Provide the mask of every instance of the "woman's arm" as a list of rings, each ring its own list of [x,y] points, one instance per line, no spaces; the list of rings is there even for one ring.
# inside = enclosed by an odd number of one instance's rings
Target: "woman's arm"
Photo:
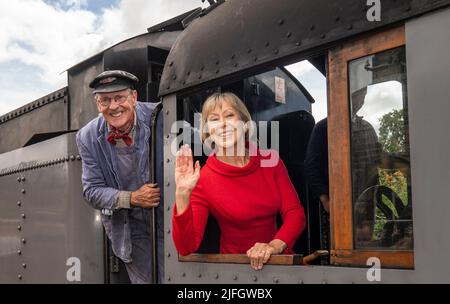
[[[172,225],[173,233],[173,239],[178,252],[182,255],[187,255],[196,251],[200,245],[202,240],[209,213],[209,210],[205,199],[203,195],[203,189],[197,183],[200,176],[200,166],[197,161],[193,168],[193,161],[192,152],[188,145],[184,145],[177,154],[176,161],[175,175],[176,187],[176,199],[173,214],[173,221]]]

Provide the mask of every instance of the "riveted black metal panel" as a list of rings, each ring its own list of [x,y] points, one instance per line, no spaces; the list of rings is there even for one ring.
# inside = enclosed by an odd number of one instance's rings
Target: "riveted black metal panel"
[[[103,231],[99,213],[85,203],[82,196],[81,181],[81,159],[77,153],[74,132],[41,143],[0,155],[0,210],[0,269],[0,283],[70,283],[67,279],[67,273],[71,265],[69,258],[79,259],[80,266],[81,283],[104,283],[103,238]]]
[[[53,132],[58,132],[67,130],[68,92],[67,88],[63,88],[17,109],[0,117],[0,154],[6,152],[14,150],[23,147],[35,134]]]
[[[381,22],[369,22],[367,16],[367,0],[342,0],[338,1],[318,0],[312,1],[298,0],[275,1],[271,0],[228,0],[204,16],[197,19],[182,33],[172,49],[167,61],[160,88],[160,96],[191,88],[209,81],[220,79],[283,58],[296,54],[300,55],[318,51],[328,45],[357,34],[393,24],[450,4],[449,0],[423,0],[381,1]]]

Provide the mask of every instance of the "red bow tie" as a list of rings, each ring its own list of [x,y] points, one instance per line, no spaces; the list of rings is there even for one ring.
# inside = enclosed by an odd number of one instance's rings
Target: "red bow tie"
[[[116,140],[121,139],[122,139],[127,146],[131,146],[132,142],[132,138],[127,134],[122,134],[111,132],[108,136],[107,140],[111,143],[111,144],[116,145]]]

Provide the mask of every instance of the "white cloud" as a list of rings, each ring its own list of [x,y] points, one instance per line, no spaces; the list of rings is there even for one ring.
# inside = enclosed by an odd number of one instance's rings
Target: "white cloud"
[[[38,78],[35,83],[36,87],[20,92],[20,98],[12,97],[8,99],[8,104],[0,100],[0,115],[62,87],[67,84],[66,73],[61,74],[66,69],[114,44],[138,34],[145,33],[148,27],[176,16],[189,10],[203,5],[200,0],[178,0],[174,1],[156,0],[121,0],[116,7],[106,7],[97,15],[87,9],[88,0],[60,0],[46,3],[42,0],[16,0],[11,2],[5,1],[0,1],[0,66],[17,61],[27,66]],[[9,71],[7,75],[12,83],[20,82],[22,75]],[[10,87],[4,83],[0,83],[0,96],[13,93]],[[5,76],[6,71],[0,70],[0,79]]]
[[[328,116],[327,115],[327,96],[326,79],[308,60],[304,60],[290,65],[285,67],[305,88],[311,95],[315,101],[312,105],[312,114],[316,122],[317,122]]]
[[[377,84],[370,85],[367,90],[367,94],[363,105],[357,113],[357,115],[362,117],[372,125],[379,135],[380,121],[379,121],[384,115],[396,110],[403,109],[403,95],[402,84],[397,81],[389,81]]]
[[[292,74],[297,78],[299,78],[311,71],[316,70],[316,69],[309,61],[305,60],[286,66],[285,68]]]

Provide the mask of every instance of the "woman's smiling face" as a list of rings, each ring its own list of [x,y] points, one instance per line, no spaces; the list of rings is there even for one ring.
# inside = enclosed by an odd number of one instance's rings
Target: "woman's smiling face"
[[[243,140],[244,134],[244,124],[237,110],[227,101],[224,101],[216,106],[212,112],[207,116],[207,130],[211,138],[218,148],[226,149],[234,147],[240,140]]]

